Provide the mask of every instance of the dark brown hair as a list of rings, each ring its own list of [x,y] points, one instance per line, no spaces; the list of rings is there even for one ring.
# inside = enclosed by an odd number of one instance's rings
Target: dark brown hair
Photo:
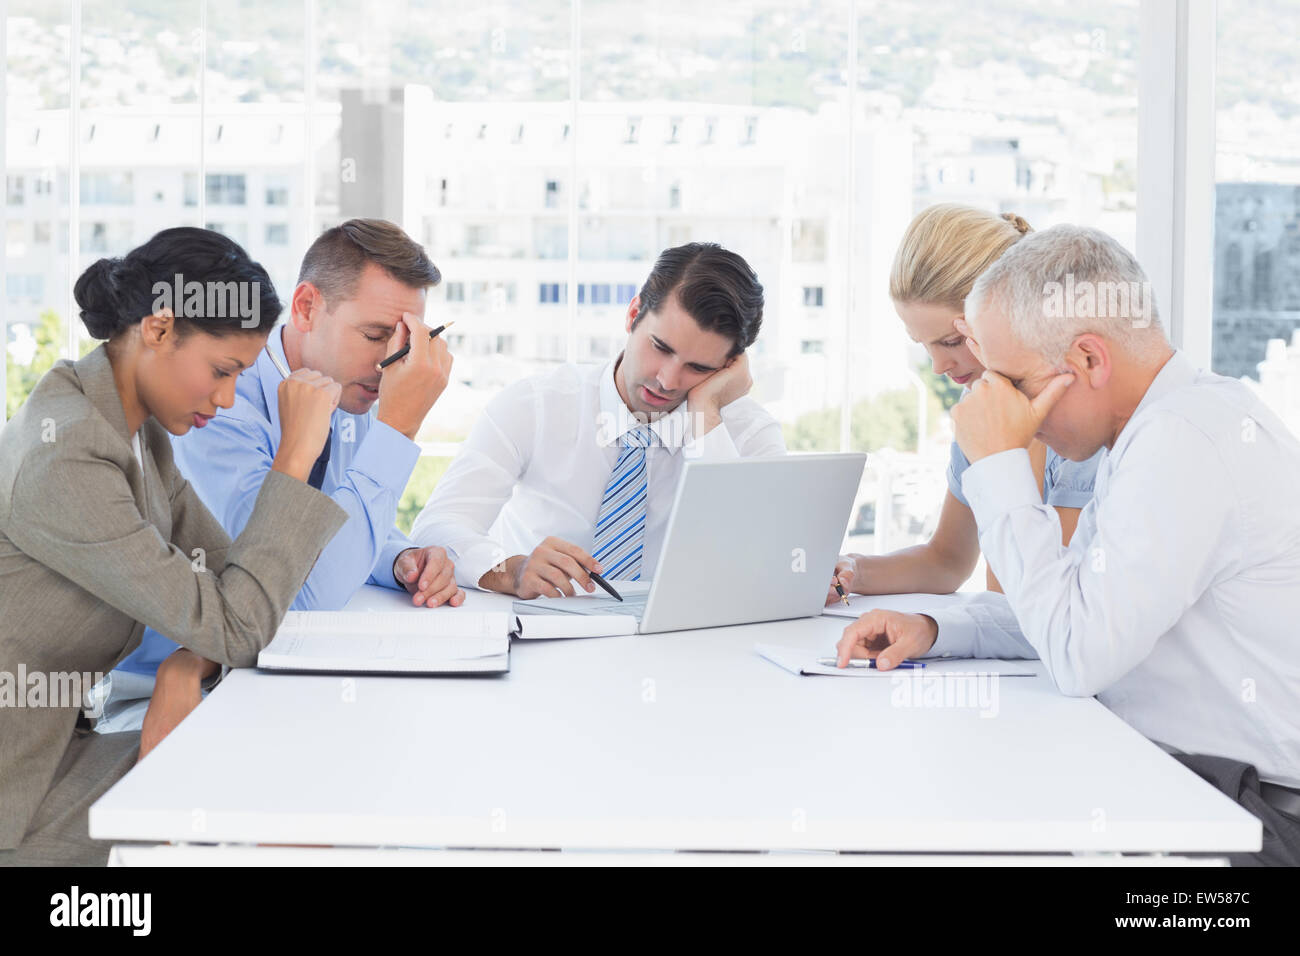
[[[282,307],[266,270],[237,243],[218,232],[192,227],[177,227],[164,230],[120,258],[101,258],[86,269],[75,282],[74,297],[80,309],[80,317],[91,338],[112,339],[157,310],[161,289],[173,313],[178,340],[196,328],[216,336],[254,332],[266,333],[274,326]],[[193,281],[207,286],[206,297],[200,293],[198,309],[185,307],[186,298],[173,302],[170,293]],[[251,316],[226,307],[232,302],[250,306]],[[214,288],[228,297],[213,297]]]
[[[647,312],[654,310],[671,296],[675,297],[679,305],[702,328],[733,339],[732,358],[754,343],[760,330],[764,301],[763,289],[755,273],[743,258],[715,243],[694,242],[665,250],[660,254],[639,294],[639,309],[633,328]]]
[[[304,255],[297,282],[311,282],[325,298],[330,309],[335,302],[348,299],[354,294],[362,272],[367,262],[375,263],[394,279],[412,288],[423,289],[440,283],[441,273],[422,248],[394,223],[377,219],[352,219],[321,233]]]

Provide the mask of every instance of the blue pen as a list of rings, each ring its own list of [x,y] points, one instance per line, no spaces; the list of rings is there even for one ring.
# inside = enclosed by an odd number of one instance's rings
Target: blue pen
[[[873,659],[851,659],[848,663],[848,667],[869,668],[875,668],[877,662]],[[894,669],[918,669],[926,667],[923,662],[916,662],[907,661],[896,664]],[[837,658],[820,658],[815,662],[822,666],[837,667]]]

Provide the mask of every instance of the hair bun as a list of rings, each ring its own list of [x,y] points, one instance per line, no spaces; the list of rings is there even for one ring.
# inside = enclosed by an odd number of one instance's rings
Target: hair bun
[[[96,339],[107,339],[112,337],[120,321],[116,292],[115,269],[118,260],[101,258],[84,271],[74,286],[74,298],[81,308],[80,317],[90,336]]]
[[[141,261],[128,256],[120,259],[113,260],[110,272],[114,294],[120,300],[125,290],[135,290],[143,286],[149,286],[149,271]]]
[[[95,339],[109,339],[128,324],[138,320],[136,313],[140,311],[141,291],[151,288],[149,270],[139,258],[129,255],[121,258],[101,258],[91,265],[78,279],[74,287],[74,297],[81,308],[80,317],[89,334]]]
[[[1033,231],[1027,221],[1020,216],[1014,213],[1003,213],[1001,217],[1016,228],[1016,229],[1022,236],[1029,232]]]

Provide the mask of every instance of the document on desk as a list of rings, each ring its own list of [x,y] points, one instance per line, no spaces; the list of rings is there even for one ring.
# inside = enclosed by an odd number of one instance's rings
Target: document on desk
[[[820,676],[879,678],[899,677],[906,678],[992,676],[1007,677],[1034,677],[1033,671],[1016,662],[996,660],[952,659],[925,659],[923,668],[881,670],[861,667],[840,668],[817,663],[818,659],[835,656],[833,650],[820,654],[810,649],[760,643],[753,646],[757,654],[796,676]]]
[[[503,673],[509,670],[509,641],[512,616],[504,612],[475,613],[458,610],[454,613],[311,611],[288,611],[274,639],[258,654],[259,669],[335,673],[474,674]]]
[[[518,639],[561,639],[633,635],[637,633],[638,620],[635,616],[623,614],[580,615],[562,614],[518,614],[515,618],[515,628],[511,635]]]
[[[517,623],[513,636],[520,639],[544,639],[616,636],[635,634],[648,597],[650,581],[613,581],[624,601],[619,601],[599,589],[590,594],[578,588],[572,597],[537,598],[525,601],[515,601],[512,607]]]
[[[971,595],[965,593],[947,594],[930,594],[913,593],[909,594],[867,595],[849,595],[849,607],[838,601],[822,610],[823,616],[835,616],[855,619],[874,609],[894,610],[906,613],[923,613],[927,611],[939,610],[959,605],[969,600]]]

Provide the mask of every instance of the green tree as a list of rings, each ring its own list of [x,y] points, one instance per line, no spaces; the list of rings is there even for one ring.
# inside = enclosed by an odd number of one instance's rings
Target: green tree
[[[31,331],[36,342],[31,363],[20,366],[7,347],[5,352],[6,372],[6,417],[13,416],[42,377],[60,357],[64,335],[62,319],[51,308],[40,313],[38,325]]]
[[[945,375],[936,375],[929,363],[923,363],[917,366],[917,374],[938,399],[944,411],[948,411],[959,401],[964,389]]]
[[[916,393],[913,388],[885,392],[855,403],[851,409],[850,446],[852,450],[872,452],[888,447],[903,451],[914,450],[917,445],[918,430]],[[785,426],[784,433],[787,446],[791,451],[825,451],[838,449],[839,443],[840,408],[814,411],[799,417],[793,424]],[[927,415],[928,431],[933,434],[945,408],[938,395],[930,389],[927,393]]]
[[[451,457],[436,457],[426,456],[419,459],[415,467],[399,502],[396,519],[397,527],[405,533],[409,534],[414,521],[432,493],[436,485],[452,461]]]

